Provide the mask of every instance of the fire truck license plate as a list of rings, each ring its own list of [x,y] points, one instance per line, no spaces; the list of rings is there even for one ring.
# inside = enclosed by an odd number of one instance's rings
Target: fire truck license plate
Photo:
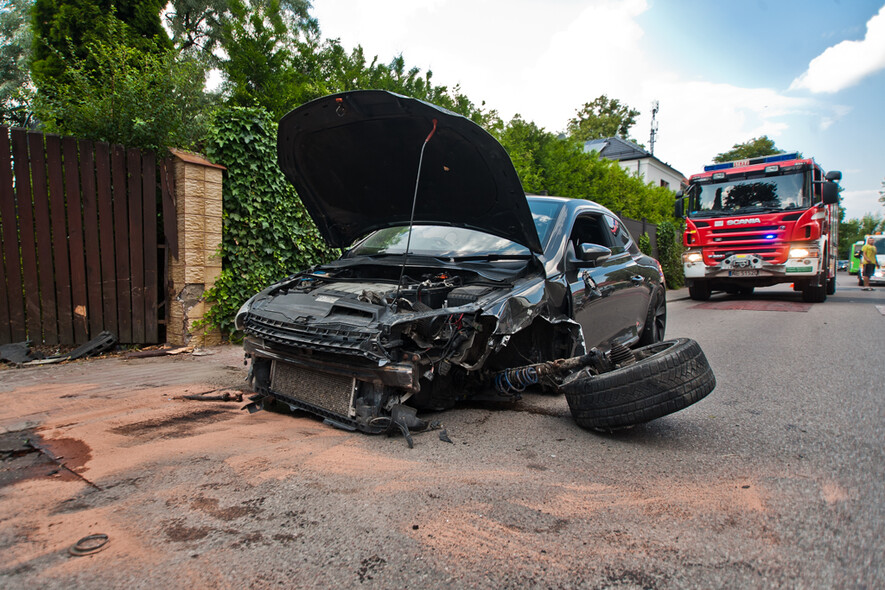
[[[743,277],[758,276],[759,274],[758,269],[745,269],[743,270],[733,270],[729,272],[729,276],[736,277]]]

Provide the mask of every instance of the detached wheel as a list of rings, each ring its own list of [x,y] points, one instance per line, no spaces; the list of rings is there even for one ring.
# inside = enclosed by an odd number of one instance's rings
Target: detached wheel
[[[695,340],[680,338],[635,349],[636,363],[596,376],[582,370],[568,377],[561,386],[573,416],[579,426],[590,429],[613,430],[647,422],[683,409],[703,398],[713,390],[716,384],[714,375],[702,350]]]

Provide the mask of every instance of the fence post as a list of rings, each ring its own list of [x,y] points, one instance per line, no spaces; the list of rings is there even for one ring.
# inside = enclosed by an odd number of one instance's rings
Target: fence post
[[[222,236],[222,180],[224,167],[212,163],[198,155],[173,149],[174,186],[177,221],[177,252],[168,254],[167,302],[167,341],[172,344],[206,346],[221,343],[221,334],[217,329],[195,328],[193,324],[203,318],[209,304],[203,300],[203,292],[214,285],[221,272],[221,260],[219,252]]]

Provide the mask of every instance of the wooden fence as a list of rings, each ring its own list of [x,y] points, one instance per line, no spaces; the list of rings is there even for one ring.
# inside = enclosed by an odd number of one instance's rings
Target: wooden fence
[[[165,278],[163,274],[163,232],[159,223],[162,204],[172,200],[171,177],[164,162],[157,163],[154,153],[118,146],[0,126],[0,332],[0,343],[29,340],[36,344],[81,344],[107,329],[123,343],[160,343],[161,312]]]

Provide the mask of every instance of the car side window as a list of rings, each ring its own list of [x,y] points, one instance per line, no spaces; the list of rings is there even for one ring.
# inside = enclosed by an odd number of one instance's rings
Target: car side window
[[[627,229],[619,219],[608,215],[604,215],[605,220],[608,231],[612,239],[612,250],[613,254],[621,253],[628,251],[633,254],[638,253],[638,248],[632,238]]]
[[[576,219],[570,237],[571,243],[577,252],[580,245],[585,243],[611,247],[612,243],[605,226],[600,216],[596,215],[582,215]]]

